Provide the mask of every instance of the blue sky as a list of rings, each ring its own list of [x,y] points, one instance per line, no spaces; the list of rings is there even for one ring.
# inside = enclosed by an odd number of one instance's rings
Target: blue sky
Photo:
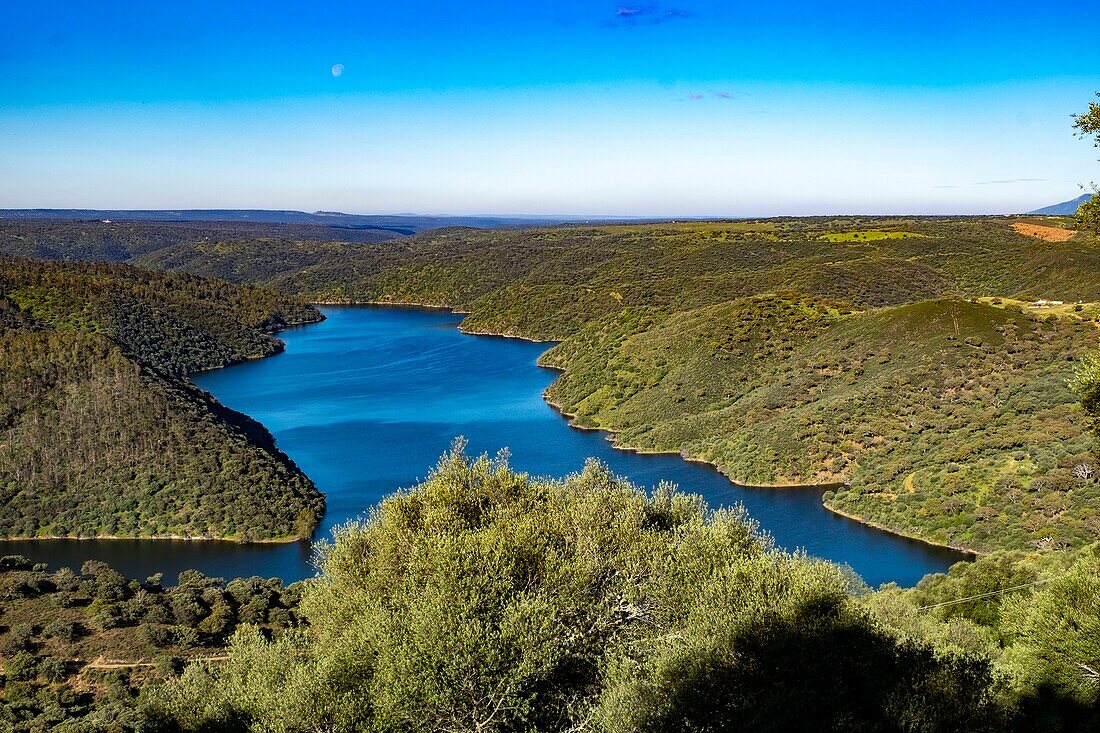
[[[1074,197],[1079,183],[1100,178],[1097,150],[1072,136],[1070,114],[1084,110],[1100,86],[1100,6],[1090,1],[758,2],[378,2],[258,3],[223,1],[211,3],[8,3],[0,32],[0,207],[191,208],[281,208],[367,212],[732,216],[831,213],[978,213],[1026,209]]]

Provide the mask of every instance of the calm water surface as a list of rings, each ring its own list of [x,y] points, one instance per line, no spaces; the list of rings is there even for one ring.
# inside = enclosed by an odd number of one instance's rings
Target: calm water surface
[[[712,468],[670,456],[650,456],[614,450],[601,433],[574,429],[540,396],[556,375],[534,364],[546,346],[510,339],[462,335],[456,328],[462,317],[442,311],[360,307],[325,308],[326,322],[284,331],[285,353],[196,376],[194,381],[225,404],[262,422],[273,432],[280,446],[325,492],[329,508],[317,536],[327,537],[332,527],[358,516],[396,488],[416,485],[458,435],[468,438],[470,454],[510,449],[512,466],[532,474],[561,476],[581,469],[586,458],[595,455],[617,473],[649,488],[666,479],[703,496],[714,506],[742,503],[779,545],[852,566],[871,585],[889,581],[910,585],[929,572],[942,571],[965,555],[892,536],[829,513],[821,505],[819,489],[746,489],[734,485]],[[141,577],[159,571],[171,578],[191,566],[214,576],[262,575],[294,580],[313,575],[308,544],[242,545],[230,543],[155,541],[36,541],[0,543],[0,554],[19,552],[54,566],[78,566],[88,558],[104,559],[128,576]]]

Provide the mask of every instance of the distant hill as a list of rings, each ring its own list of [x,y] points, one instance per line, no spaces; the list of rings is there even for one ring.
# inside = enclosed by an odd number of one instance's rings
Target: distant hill
[[[202,210],[103,210],[81,209],[0,209],[0,219],[31,220],[108,220],[124,222],[240,222],[263,224],[289,224],[312,225],[341,229],[363,229],[389,231],[396,234],[407,235],[430,229],[459,226],[489,228],[546,225],[579,221],[596,221],[582,217],[498,216],[428,216],[413,214],[385,215],[364,215],[322,211],[312,213],[281,210]]]
[[[1041,215],[1075,215],[1080,205],[1092,198],[1092,194],[1088,193],[1080,196],[1072,200],[1064,202],[1027,212],[1028,214]]]
[[[1096,347],[1094,319],[1100,318],[1100,241],[1082,232],[1068,248],[1020,234],[1005,217],[867,218],[842,217],[510,230],[447,229],[352,249],[338,259],[311,255],[316,264],[269,278],[266,283],[315,301],[443,304],[467,313],[463,330],[561,341],[540,363],[565,371],[546,396],[580,427],[614,430],[616,445],[643,451],[670,452],[712,463],[734,480],[752,485],[846,483],[826,496],[827,507],[906,535],[974,550],[1083,546],[1097,537],[1090,507],[1100,506],[1100,484],[1077,481],[1070,472],[1079,465],[1095,466],[1088,419],[1068,386],[1080,355]],[[257,258],[239,249],[229,255],[244,270],[262,272]],[[218,255],[196,248],[189,268],[210,267]],[[1070,303],[1058,310],[1028,305],[1041,298]]]

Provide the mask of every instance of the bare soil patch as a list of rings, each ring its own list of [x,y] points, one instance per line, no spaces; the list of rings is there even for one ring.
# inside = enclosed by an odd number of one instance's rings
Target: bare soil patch
[[[1077,234],[1077,230],[1066,229],[1055,227],[1023,222],[1016,222],[1011,226],[1014,230],[1023,235],[1033,237],[1050,242],[1063,242],[1067,241]]]

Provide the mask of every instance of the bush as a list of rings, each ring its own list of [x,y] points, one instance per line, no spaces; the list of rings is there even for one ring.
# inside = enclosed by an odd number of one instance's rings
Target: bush
[[[142,623],[141,628],[142,634],[147,641],[157,647],[166,647],[172,645],[175,639],[174,635],[169,628],[156,623]]]
[[[29,681],[36,678],[38,670],[37,660],[34,655],[26,651],[19,651],[8,658],[4,663],[4,674],[6,679],[14,681]]]
[[[48,682],[59,682],[65,679],[67,675],[67,666],[64,660],[51,656],[47,656],[38,660],[37,667],[37,677]]]
[[[43,631],[45,635],[55,638],[66,643],[71,643],[80,637],[81,630],[79,625],[71,621],[62,619],[56,619],[46,625]]]
[[[770,550],[741,512],[709,512],[700,500],[661,486],[651,498],[593,462],[564,482],[534,481],[486,458],[471,461],[455,450],[416,491],[386,499],[367,523],[344,526],[322,553],[323,576],[307,585],[301,608],[311,624],[309,631],[291,630],[269,641],[253,626],[243,626],[231,640],[229,662],[215,666],[193,665],[180,678],[150,694],[149,710],[185,730],[418,730],[555,731],[584,727],[601,731],[790,729],[810,721],[821,728],[872,728],[878,721],[906,720],[905,727],[978,730],[994,719],[989,662],[938,655],[917,642],[901,643],[878,629],[848,594],[850,578],[834,566]]]
[[[0,572],[31,570],[34,564],[27,558],[21,555],[8,555],[0,557]]]

